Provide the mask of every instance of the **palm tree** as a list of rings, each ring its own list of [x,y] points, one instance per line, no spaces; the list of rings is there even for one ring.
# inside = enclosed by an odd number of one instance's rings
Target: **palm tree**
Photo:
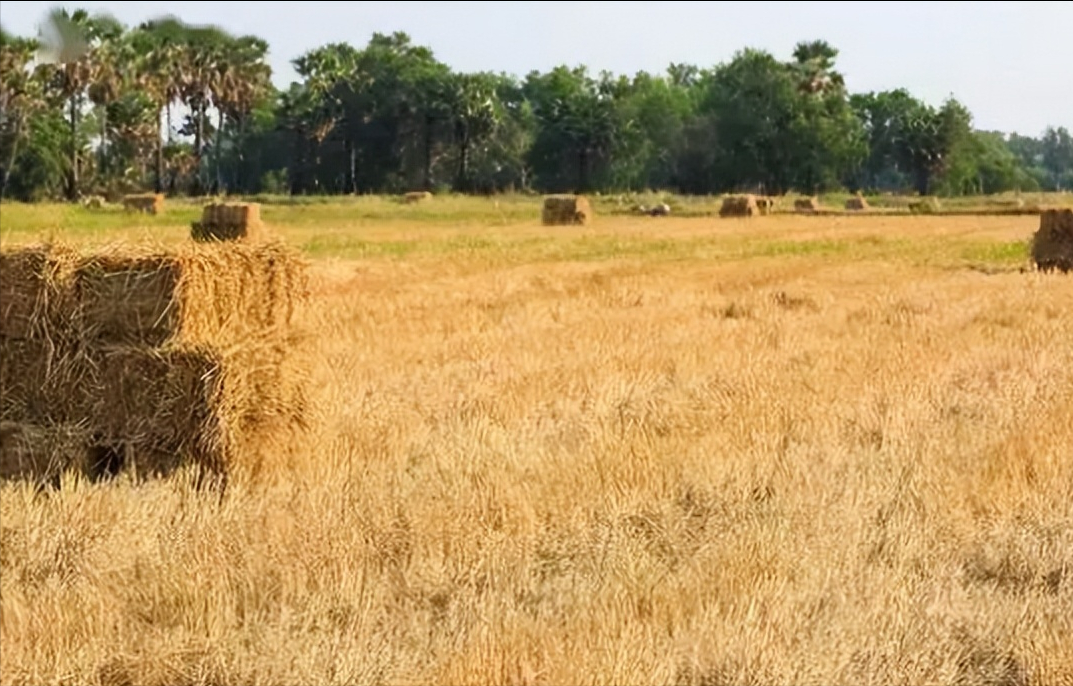
[[[266,61],[268,46],[265,41],[254,36],[243,36],[231,42],[228,52],[228,61],[232,68],[228,70],[226,86],[222,87],[217,96],[217,106],[221,113],[219,131],[223,130],[223,115],[231,120],[236,130],[236,146],[238,153],[234,182],[236,187],[241,187],[240,171],[244,161],[245,132],[249,117],[255,106],[267,96],[271,89],[271,69]]]
[[[39,46],[35,40],[12,37],[0,28],[0,148],[4,153],[0,157],[0,200],[4,197],[11,171],[17,159],[20,144],[26,136],[30,117],[43,106],[40,89],[40,82],[34,78],[28,69]]]
[[[825,41],[819,41],[803,42],[797,44],[793,53],[794,62],[793,66],[798,76],[800,89],[805,93],[822,95],[833,92],[839,92],[844,89],[844,80],[842,75],[834,69],[834,64],[839,52]]]
[[[469,161],[471,146],[493,134],[498,124],[499,114],[494,76],[486,74],[459,74],[452,79],[449,95],[451,121],[453,125],[455,138],[459,151],[458,168],[456,188],[463,193],[469,190]]]

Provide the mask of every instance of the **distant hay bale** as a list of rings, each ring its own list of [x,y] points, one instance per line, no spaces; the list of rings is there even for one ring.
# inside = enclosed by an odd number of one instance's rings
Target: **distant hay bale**
[[[908,206],[910,212],[914,214],[932,214],[941,210],[941,204],[936,197],[926,197],[918,201],[910,202]]]
[[[858,193],[855,196],[848,199],[845,204],[845,209],[852,211],[864,211],[870,209],[867,201],[862,194]]]
[[[136,194],[134,195],[127,195],[123,197],[122,201],[124,209],[128,211],[134,211],[157,215],[163,213],[164,203],[164,194]]]
[[[431,192],[425,191],[417,191],[415,192],[409,192],[404,195],[403,199],[406,204],[414,204],[424,202],[432,199],[433,196]]]
[[[259,203],[238,203],[232,204],[214,203],[204,206],[201,221],[192,224],[191,237],[197,242],[228,241],[244,240],[249,241],[266,239],[265,229],[261,219]]]
[[[759,209],[756,196],[751,194],[746,195],[732,196],[728,196],[723,199],[719,214],[720,217],[751,217],[759,214]]]
[[[20,306],[6,309],[0,345],[0,420],[16,427],[81,426],[74,461],[92,472],[105,454],[109,463],[145,475],[167,473],[187,462],[215,472],[257,471],[274,460],[283,459],[308,428],[307,363],[301,351],[305,338],[294,317],[307,296],[305,262],[297,251],[276,243],[209,245],[190,243],[175,251],[118,247],[74,259],[73,252],[36,247],[0,252],[3,263],[3,288]],[[5,439],[2,474],[47,476],[55,472],[55,452],[28,453],[20,438]],[[53,318],[49,306],[64,315]]]
[[[551,195],[544,198],[542,214],[542,223],[549,226],[562,225],[585,225],[590,223],[593,215],[590,202],[586,196],[578,195]]]
[[[766,216],[772,214],[774,211],[775,202],[774,198],[763,196],[758,196],[756,199],[756,204],[758,209],[758,213],[762,216]]]
[[[795,212],[804,213],[810,213],[819,211],[821,208],[819,201],[816,197],[794,199],[794,206]]]
[[[1031,240],[1031,256],[1039,270],[1047,272],[1057,270],[1066,273],[1073,270],[1073,209],[1044,209],[1040,215],[1040,227]]]
[[[671,212],[670,206],[665,203],[661,203],[654,206],[648,212],[649,216],[657,217],[662,216],[669,216]]]

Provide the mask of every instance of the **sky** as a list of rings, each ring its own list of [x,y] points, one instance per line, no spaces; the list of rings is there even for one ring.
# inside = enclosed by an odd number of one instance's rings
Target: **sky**
[[[662,73],[671,62],[710,67],[729,60],[742,47],[764,49],[787,61],[797,41],[824,39],[840,51],[836,66],[852,93],[903,88],[936,107],[952,94],[971,110],[976,128],[1039,136],[1048,125],[1073,127],[1073,2],[521,2],[348,2],[270,2],[174,1],[52,2],[0,0],[0,26],[12,33],[32,36],[53,6],[108,12],[128,26],[171,13],[191,24],[216,24],[232,33],[257,35],[269,41],[275,83],[282,88],[297,78],[290,61],[309,49],[337,41],[363,47],[374,32],[404,31],[456,71],[495,71],[523,76],[531,71],[586,64],[594,75],[605,69],[617,74]]]

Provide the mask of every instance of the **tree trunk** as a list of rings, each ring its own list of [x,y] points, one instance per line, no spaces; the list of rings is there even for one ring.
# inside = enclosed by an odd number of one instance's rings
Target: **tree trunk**
[[[78,112],[77,103],[78,99],[76,94],[71,96],[69,106],[70,162],[70,167],[68,178],[67,199],[72,202],[78,199],[79,175],[77,136]]]
[[[431,192],[432,165],[433,145],[433,127],[434,121],[432,117],[426,117],[425,138],[425,154],[423,176],[423,186],[425,191]]]
[[[578,192],[583,193],[587,191],[588,183],[588,165],[589,151],[583,147],[579,152],[578,161]]]
[[[164,187],[164,137],[158,128],[158,133],[156,143],[155,177],[154,188],[155,193],[163,193]],[[158,127],[161,122],[161,114],[158,110]]]
[[[0,170],[0,201],[6,196],[6,190],[10,176],[10,172],[17,159],[18,144],[22,131],[23,122],[20,118],[16,123],[11,148],[8,159]]]
[[[303,156],[305,141],[305,137],[302,129],[295,130],[295,140],[293,156],[291,168],[288,175],[289,177],[290,195],[294,196],[301,194],[303,184],[302,180],[303,170]]]
[[[241,192],[245,192],[248,190],[243,187],[242,170],[245,160],[244,151],[245,153],[245,134],[246,122],[248,115],[242,115],[237,122],[237,147],[236,162],[233,175],[233,186]]]
[[[357,151],[351,136],[348,132],[344,140],[344,145],[347,157],[347,167],[344,184],[344,194],[356,195],[358,191],[357,186],[356,174],[357,168]]]
[[[98,157],[99,175],[102,180],[105,178],[107,171],[107,151],[106,147],[107,141],[107,109],[105,105],[101,105],[101,131],[100,129],[101,140]]]
[[[169,146],[173,141],[172,117],[171,110],[171,100],[169,99],[165,105],[166,123],[166,139]]]
[[[458,177],[456,185],[459,192],[465,193],[469,192],[468,168],[470,143],[468,135],[463,134],[460,139],[459,158]]]
[[[202,162],[205,108],[204,100],[200,99],[194,109],[194,114],[196,118],[195,129],[194,158],[195,162],[194,177],[192,189],[192,195],[199,198],[203,193]]]
[[[214,158],[215,176],[213,186],[214,195],[219,193],[223,185],[221,176],[222,164],[222,147],[224,120],[224,113],[218,110],[218,125],[215,138],[213,160]]]
[[[925,166],[921,166],[916,170],[915,177],[915,188],[919,195],[923,197],[928,195],[930,183],[930,172]]]

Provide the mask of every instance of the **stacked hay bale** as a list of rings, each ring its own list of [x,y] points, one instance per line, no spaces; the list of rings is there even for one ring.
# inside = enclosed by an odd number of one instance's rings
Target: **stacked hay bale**
[[[192,224],[191,236],[195,241],[204,242],[216,241],[259,240],[265,238],[266,234],[260,213],[260,205],[256,203],[237,203],[233,204],[213,203],[204,206],[201,221]]]
[[[164,203],[164,194],[138,194],[124,196],[122,200],[124,210],[141,212],[155,215],[163,213]]]
[[[802,213],[811,213],[819,211],[821,207],[817,197],[809,197],[807,198],[799,198],[794,201],[794,206],[795,212]]]
[[[1031,255],[1039,270],[1048,272],[1056,269],[1065,273],[1073,270],[1073,209],[1051,209],[1042,211],[1040,215],[1040,228],[1033,237],[1031,243]]]
[[[590,202],[586,196],[578,195],[552,195],[544,198],[542,214],[542,223],[549,226],[562,225],[585,225],[591,222],[593,214]]]
[[[305,426],[306,408],[301,361],[294,353],[299,336],[294,317],[305,292],[304,263],[296,253],[277,242],[220,246],[189,245],[173,252],[125,249],[70,259],[68,251],[39,246],[4,254],[5,297],[6,306],[0,334],[4,365],[0,383],[3,406],[2,475],[54,479],[63,469],[74,469],[93,477],[127,468],[138,474],[165,474],[189,461],[222,475],[241,470],[257,473],[269,458],[284,457]],[[6,269],[11,263],[34,266],[33,273]]]
[[[737,196],[728,196],[724,198],[719,212],[719,216],[724,218],[729,217],[751,217],[759,214],[759,209],[756,196],[751,194]]]
[[[869,209],[869,205],[863,195],[858,191],[855,196],[848,199],[845,204],[845,209],[852,211],[864,211]]]
[[[408,192],[403,197],[403,201],[407,204],[414,204],[424,202],[432,199],[432,193],[427,191],[421,191],[417,192]]]

